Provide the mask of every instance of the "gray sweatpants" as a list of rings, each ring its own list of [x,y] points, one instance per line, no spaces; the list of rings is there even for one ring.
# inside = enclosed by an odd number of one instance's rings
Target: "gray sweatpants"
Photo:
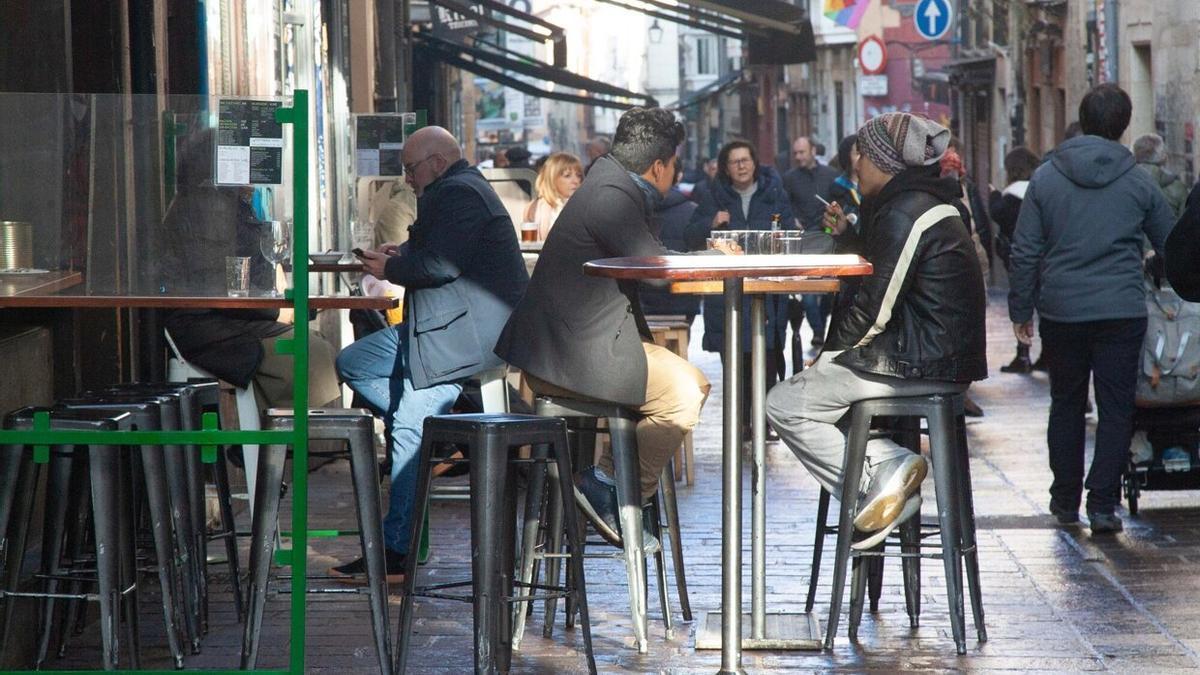
[[[767,418],[781,438],[818,482],[836,498],[840,498],[842,486],[842,473],[846,449],[846,435],[836,424],[847,412],[854,402],[866,399],[928,395],[938,393],[962,393],[967,385],[938,381],[895,378],[864,373],[837,364],[832,360],[841,352],[823,352],[812,366],[773,387],[767,396],[766,407]],[[875,439],[868,442],[866,466],[863,475],[863,486],[868,485],[874,468],[883,462],[908,455],[909,450],[888,439]]]

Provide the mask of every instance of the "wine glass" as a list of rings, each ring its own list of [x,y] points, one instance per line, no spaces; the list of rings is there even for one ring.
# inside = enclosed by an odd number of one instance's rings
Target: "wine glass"
[[[274,220],[264,221],[260,233],[260,249],[264,258],[272,264],[272,284],[268,295],[277,298],[280,294],[274,283],[276,266],[290,259],[292,251],[292,224],[290,219],[285,221]]]

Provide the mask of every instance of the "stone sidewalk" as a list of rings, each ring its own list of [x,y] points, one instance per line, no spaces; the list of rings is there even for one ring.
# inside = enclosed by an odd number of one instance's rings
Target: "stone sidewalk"
[[[1200,604],[1192,601],[1200,587],[1200,513],[1195,492],[1143,493],[1139,517],[1127,517],[1124,534],[1093,540],[1085,527],[1057,527],[1047,512],[1049,476],[1043,439],[1049,387],[1044,375],[1000,375],[998,367],[1012,357],[1013,339],[1001,296],[994,295],[988,312],[991,378],[974,386],[971,393],[987,414],[968,424],[989,643],[976,644],[968,610],[969,655],[957,658],[951,638],[940,562],[924,563],[921,627],[911,631],[906,617],[898,561],[888,560],[879,612],[865,615],[858,644],[846,640],[844,617],[835,652],[743,652],[747,672],[1007,670],[1060,672],[1094,670],[1165,672],[1200,669]],[[684,623],[673,596],[674,634],[665,634],[655,587],[649,592],[651,650],[640,656],[632,648],[623,565],[616,560],[593,560],[587,570],[596,658],[602,672],[659,673],[714,673],[720,665],[720,652],[693,649],[696,622]],[[720,366],[716,355],[700,351],[697,333],[690,354],[715,385],[696,437],[696,485],[678,487],[691,605],[697,613],[720,608]],[[768,491],[768,609],[801,611],[807,587],[818,487],[785,447],[769,448]],[[375,659],[365,595],[311,595],[308,613],[307,672],[374,672]],[[472,667],[470,605],[424,599],[418,607],[410,670],[425,673],[465,673]],[[514,655],[513,671],[528,673],[585,672],[578,631],[563,631],[561,613],[552,639],[543,639],[541,611],[531,619],[521,650]],[[433,508],[433,558],[420,574],[445,578],[469,572],[469,524],[465,503],[438,503]],[[354,527],[347,465],[339,461],[311,474],[313,527]],[[228,595],[215,595],[209,633],[202,654],[187,658],[188,668],[235,668],[240,637]],[[279,593],[268,602],[259,667],[286,667],[289,595]],[[311,541],[310,567],[318,570],[356,555],[355,539]],[[142,618],[145,667],[167,667],[151,602],[146,599]],[[94,630],[80,637],[66,660],[51,662],[50,667],[95,667]],[[824,625],[832,564],[829,542],[816,609]],[[747,487],[745,559],[749,563],[749,491]],[[223,589],[222,567],[214,567],[216,590]],[[931,497],[926,502],[926,519],[935,518]],[[749,605],[748,578],[743,596]]]

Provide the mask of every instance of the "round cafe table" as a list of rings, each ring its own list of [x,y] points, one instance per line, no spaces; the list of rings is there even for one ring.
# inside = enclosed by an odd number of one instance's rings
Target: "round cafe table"
[[[815,292],[835,290],[825,281],[813,283],[813,279],[869,275],[873,266],[857,255],[682,255],[672,256],[608,258],[585,263],[584,274],[626,280],[669,280],[678,288],[686,285],[680,282],[721,282],[725,305],[725,323],[723,388],[722,605],[720,619],[721,674],[742,673],[741,656],[742,648],[796,648],[814,643],[819,650],[820,636],[812,636],[812,625],[805,614],[766,615],[762,533],[763,448],[765,444],[765,351],[763,299],[769,292],[794,292],[810,282]],[[756,447],[755,514],[754,608],[747,619],[752,637],[743,642],[742,587],[742,494],[741,427],[738,413],[742,405],[741,331],[742,299],[748,292],[752,300],[751,342],[754,382],[752,406],[753,435]],[[698,629],[698,648],[708,624]],[[774,282],[763,283],[762,278],[773,278]]]

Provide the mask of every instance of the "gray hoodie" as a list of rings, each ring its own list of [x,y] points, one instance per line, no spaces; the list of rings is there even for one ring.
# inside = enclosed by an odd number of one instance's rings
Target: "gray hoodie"
[[[1056,147],[1051,158],[1036,171],[1028,187],[1016,225],[1011,257],[1009,313],[1014,324],[1031,321],[1034,310],[1047,319],[1070,323],[1146,316],[1141,249],[1143,232],[1159,254],[1174,223],[1174,215],[1162,192],[1145,172],[1133,170],[1137,164],[1129,150],[1115,142],[1091,135],[1073,138]]]

